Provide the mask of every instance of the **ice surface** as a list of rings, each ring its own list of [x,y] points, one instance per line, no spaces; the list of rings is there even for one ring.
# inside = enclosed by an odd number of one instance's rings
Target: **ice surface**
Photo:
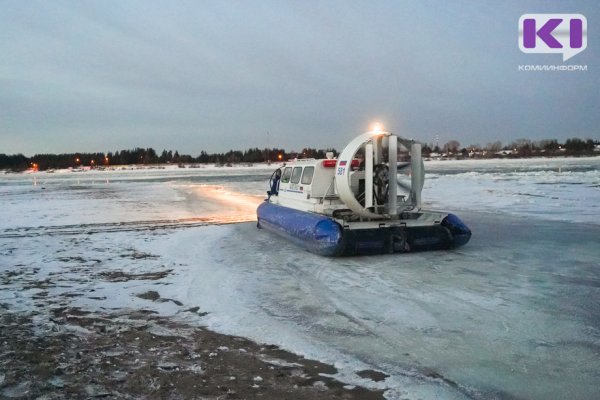
[[[5,283],[0,288],[0,303],[14,310],[34,309],[40,291],[49,291],[48,297],[84,293],[69,298],[72,305],[106,310],[122,307],[145,307],[227,333],[242,335],[336,364],[344,382],[388,389],[387,398],[502,399],[595,398],[600,377],[600,225],[597,218],[600,195],[600,159],[508,160],[428,163],[424,200],[433,207],[455,212],[474,230],[470,243],[457,251],[333,259],[312,255],[269,233],[256,229],[253,222],[222,226],[194,224],[189,221],[224,222],[251,220],[272,169],[217,169],[99,172],[0,176],[0,270],[32,275],[52,283],[24,288]],[[357,376],[356,371],[371,368],[391,376],[377,383]],[[138,294],[154,289],[165,302],[142,300]],[[139,277],[151,273],[163,278],[119,280],[117,272]],[[181,311],[194,305],[209,313],[205,316]],[[116,229],[119,225],[136,229]],[[149,230],[151,225],[165,229]]]
[[[584,158],[582,159],[556,159],[488,160],[453,162],[436,162],[426,163],[427,173],[423,195],[424,201],[435,207],[448,207],[489,212],[501,212],[521,216],[538,216],[544,219],[600,224],[596,217],[600,211],[600,158]]]
[[[66,172],[49,174],[43,172],[28,174],[0,175],[0,198],[2,202],[0,218],[2,228],[16,228],[46,226],[69,226],[75,224],[94,224],[145,221],[164,221],[203,217],[231,216],[231,207],[238,214],[243,211],[242,221],[254,218],[256,205],[263,199],[265,178],[269,176],[274,167],[258,167],[178,169],[172,168],[166,170],[148,169],[117,171]],[[244,191],[246,195],[230,196],[228,192],[233,182],[237,192]]]
[[[326,259],[306,253],[271,235],[256,236],[254,226],[247,224],[227,228],[226,235],[216,242],[209,253],[215,265],[201,263],[187,294],[190,303],[207,304],[214,313],[206,320],[215,328],[269,342],[336,364],[343,369],[377,368],[391,375],[384,384],[397,388],[389,396],[423,396],[424,391],[447,398],[556,398],[558,394],[568,394],[569,398],[593,398],[598,380],[599,292],[597,239],[600,227],[565,224],[559,231],[555,222],[539,221],[530,225],[517,218],[474,214],[466,220],[478,234],[469,245],[460,251],[339,259]],[[186,231],[178,233],[179,253],[194,234]],[[197,258],[206,258],[205,249],[198,249]],[[177,248],[177,243],[169,243],[167,248]]]

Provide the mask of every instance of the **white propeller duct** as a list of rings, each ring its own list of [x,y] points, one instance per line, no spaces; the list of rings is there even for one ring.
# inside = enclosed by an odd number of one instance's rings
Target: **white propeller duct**
[[[374,148],[373,139],[383,136],[385,132],[367,132],[358,136],[349,143],[340,154],[336,167],[335,184],[338,195],[348,208],[361,217],[370,218],[381,218],[381,215],[375,213],[369,210],[373,204],[373,172],[374,156],[378,153]],[[365,156],[365,206],[361,205],[356,198],[351,186],[351,165],[355,155],[364,144],[367,149]]]

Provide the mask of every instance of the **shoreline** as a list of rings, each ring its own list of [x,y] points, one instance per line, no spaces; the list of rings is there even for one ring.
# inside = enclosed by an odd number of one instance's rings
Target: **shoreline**
[[[299,356],[270,345],[261,345],[241,337],[220,334],[204,328],[194,327],[145,309],[116,311],[109,313],[90,312],[76,307],[59,307],[52,309],[48,320],[40,325],[38,310],[27,313],[9,313],[4,305],[0,314],[0,336],[4,338],[1,345],[0,364],[4,366],[0,372],[0,394],[6,398],[32,398],[51,399],[74,398],[204,398],[234,399],[245,398],[328,399],[383,399],[383,390],[372,390],[339,382],[332,377],[337,371],[333,366]],[[380,381],[386,376],[375,371],[361,371],[365,377]]]
[[[177,296],[178,284],[190,269],[160,253],[147,253],[146,239],[153,243],[179,231],[168,228],[162,230],[104,231],[93,233],[86,229],[75,232],[51,232],[46,229],[33,236],[26,232],[22,235],[0,238],[0,253],[7,263],[0,269],[0,284],[3,288],[0,305],[0,398],[28,399],[103,398],[157,398],[251,399],[256,398],[316,399],[383,399],[384,383],[369,386],[368,382],[378,382],[388,377],[379,371],[356,371],[369,388],[340,381],[334,366],[234,334],[219,333],[203,326],[202,318],[209,313],[202,302],[189,302]],[[194,237],[199,230],[192,228],[186,231]]]

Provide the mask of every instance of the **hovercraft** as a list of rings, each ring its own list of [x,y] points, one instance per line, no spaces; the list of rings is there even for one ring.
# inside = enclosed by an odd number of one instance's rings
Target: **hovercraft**
[[[402,138],[388,132],[372,131],[360,135],[350,142],[336,160],[330,152],[325,159],[295,159],[274,171],[271,177],[268,197],[257,209],[258,227],[279,234],[311,252],[325,256],[343,256],[410,252],[415,251],[451,249],[464,245],[470,240],[471,231],[455,214],[421,209],[421,194],[424,182],[424,166],[421,156],[421,145],[415,141]]]

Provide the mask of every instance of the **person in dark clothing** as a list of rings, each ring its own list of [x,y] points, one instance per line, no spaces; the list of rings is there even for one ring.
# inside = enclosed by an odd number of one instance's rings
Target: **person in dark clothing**
[[[268,193],[268,194],[269,199],[272,195],[278,195],[279,181],[280,183],[281,175],[281,169],[277,169],[274,174],[272,178],[271,189]]]

